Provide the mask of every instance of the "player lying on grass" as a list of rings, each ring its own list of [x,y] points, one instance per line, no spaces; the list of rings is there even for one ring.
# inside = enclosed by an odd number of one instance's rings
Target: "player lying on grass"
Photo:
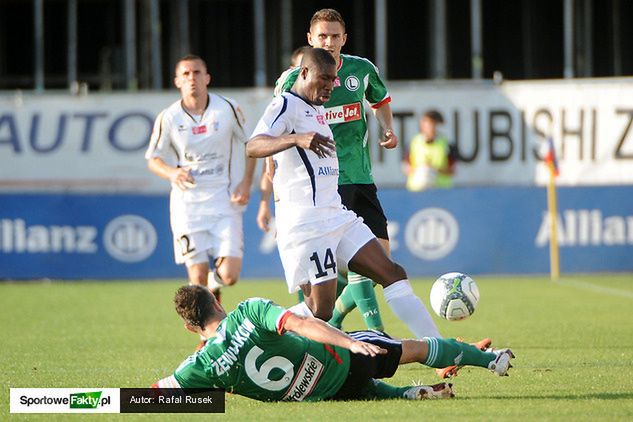
[[[347,334],[318,319],[296,315],[266,299],[252,298],[242,302],[228,315],[206,287],[194,285],[180,287],[174,298],[175,306],[187,329],[208,339],[203,347],[184,361],[171,376],[160,380],[152,386],[159,388],[222,388],[227,391],[261,401],[301,401],[402,398],[406,399],[453,398],[452,384],[442,383],[430,386],[423,385],[396,387],[378,380],[393,376],[399,364],[416,362],[437,368],[452,365],[471,365],[487,368],[497,375],[507,375],[513,353],[508,349],[482,352],[474,346],[451,339],[426,338],[418,340],[396,340],[378,331],[360,331]]]

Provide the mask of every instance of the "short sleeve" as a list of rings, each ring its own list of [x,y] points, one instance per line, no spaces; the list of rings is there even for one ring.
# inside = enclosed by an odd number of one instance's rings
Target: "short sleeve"
[[[154,124],[148,148],[144,157],[148,160],[152,158],[163,158],[161,159],[171,158],[173,154],[173,150],[171,145],[170,128],[170,122],[166,112],[162,111],[157,117]]]
[[[269,300],[260,298],[252,298],[241,303],[238,307],[243,309],[243,311],[250,321],[257,327],[261,329],[279,334],[283,333],[283,324],[289,311]]]
[[[247,140],[244,128],[246,121],[245,117],[241,108],[238,103],[234,100],[230,98],[225,98],[229,105],[232,109],[231,111],[235,118],[235,123],[233,127],[233,139],[241,143],[245,143]]]
[[[251,138],[260,135],[265,135],[275,137],[292,132],[292,128],[293,126],[290,121],[290,113],[288,105],[288,99],[282,95],[274,98],[268,106],[256,126]]]
[[[299,72],[299,66],[294,68],[290,68],[283,72],[277,80],[275,84],[274,92],[274,96],[278,96],[284,92],[290,91],[296,80]]]
[[[367,64],[368,71],[367,76],[365,96],[367,100],[373,108],[378,108],[384,104],[389,103],[391,100],[387,89],[379,74],[378,70],[374,64],[368,61]]]

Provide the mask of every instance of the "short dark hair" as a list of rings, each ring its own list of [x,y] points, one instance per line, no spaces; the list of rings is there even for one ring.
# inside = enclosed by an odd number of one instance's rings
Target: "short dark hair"
[[[433,109],[426,111],[423,115],[423,116],[432,120],[436,123],[444,123],[444,119],[441,113],[434,109]]]
[[[177,70],[180,63],[184,61],[201,61],[206,69],[208,70],[207,66],[206,61],[199,56],[194,54],[189,54],[182,56],[176,63],[174,67],[174,75],[177,75]]]
[[[310,46],[302,46],[297,48],[292,52],[290,59],[291,65],[297,57],[301,55],[302,56],[307,50],[313,48]]]
[[[325,65],[332,65],[336,66],[336,62],[334,58],[330,52],[324,49],[320,48],[312,48],[305,51],[301,63],[301,67],[306,67],[310,63],[315,65],[321,69]]]
[[[175,294],[174,301],[176,311],[181,318],[189,325],[196,327],[204,328],[206,322],[214,316],[214,310],[213,305],[215,302],[215,297],[211,293],[207,287],[199,285],[187,285],[179,288]]]
[[[310,30],[314,24],[320,21],[331,22],[338,22],[342,25],[344,32],[346,27],[343,19],[340,13],[333,9],[326,8],[315,12],[310,21]]]

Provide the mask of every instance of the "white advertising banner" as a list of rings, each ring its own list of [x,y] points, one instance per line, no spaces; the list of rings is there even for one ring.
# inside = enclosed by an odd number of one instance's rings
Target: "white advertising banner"
[[[370,117],[370,139],[376,183],[382,187],[404,185],[401,163],[409,141],[418,130],[418,119],[426,109],[434,108],[441,112],[445,120],[440,129],[457,147],[461,160],[457,163],[456,186],[489,185],[543,185],[547,179],[546,169],[541,163],[541,147],[547,137],[552,136],[558,155],[561,185],[592,185],[633,184],[633,79],[598,79],[574,81],[506,82],[498,86],[489,83],[457,82],[389,82],[396,129],[401,141],[396,150],[382,150],[376,143],[377,125]],[[176,89],[163,93],[90,94],[84,97],[75,97],[63,94],[0,94],[0,191],[167,192],[168,184],[148,171],[144,157],[154,118],[161,110],[179,98]],[[271,98],[271,89],[236,89],[216,91],[238,101],[247,119],[247,130],[251,130]]]

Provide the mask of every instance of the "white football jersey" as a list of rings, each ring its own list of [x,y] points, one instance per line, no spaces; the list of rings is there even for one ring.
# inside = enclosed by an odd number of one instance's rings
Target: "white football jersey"
[[[273,180],[275,199],[276,221],[285,223],[292,222],[292,224],[319,221],[337,214],[343,209],[338,191],[338,182],[339,168],[336,154],[330,157],[320,158],[313,151],[296,146],[272,155],[275,165]],[[275,137],[287,134],[316,132],[328,137],[334,138],[325,118],[325,107],[310,104],[292,92],[286,92],[274,98],[257,124],[252,136],[265,135]]]
[[[172,185],[170,206],[172,227],[174,234],[183,234],[208,229],[210,216],[228,215],[243,209],[230,203],[230,194],[237,184],[242,180],[244,171],[244,146],[246,139],[243,129],[244,119],[238,105],[234,101],[210,93],[207,107],[201,116],[190,115],[183,107],[180,100],[161,112],[156,119],[148,149],[145,155],[146,159],[157,157],[172,165],[189,169],[196,185],[184,191]]]

